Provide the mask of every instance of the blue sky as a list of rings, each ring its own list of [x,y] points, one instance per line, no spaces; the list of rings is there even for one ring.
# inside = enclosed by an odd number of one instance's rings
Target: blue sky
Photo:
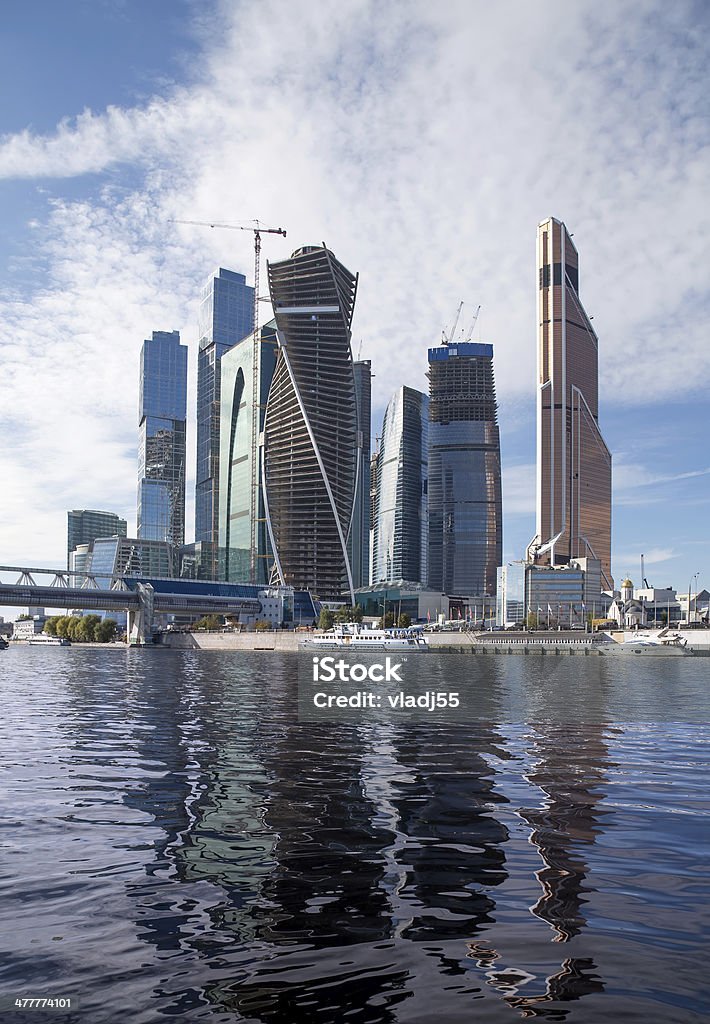
[[[537,222],[552,214],[567,222],[580,252],[580,294],[600,337],[601,427],[614,456],[614,575],[638,577],[642,551],[650,583],[685,589],[695,572],[709,585],[710,427],[708,332],[709,134],[707,112],[710,9],[703,3],[624,0],[612,4],[544,2],[377,2],[128,0],[46,2],[4,10],[0,55],[0,417],[5,450],[0,520],[1,563],[63,564],[67,508],[90,507],[120,511],[135,528],[138,353],[150,331],[179,329],[191,349],[190,403],[194,406],[197,298],[202,281],[218,264],[252,274],[249,236],[170,225],[171,218],[244,223],[255,217],[288,229],[288,239],[270,238],[263,248],[271,259],[283,258],[299,245],[324,240],[360,278],[353,338],[375,370],[373,435],[390,395],[401,382],[425,390],[426,353],[463,298],[468,316],[482,303],[476,337],[494,344],[504,466],[505,558],[520,557],[534,531],[535,235]]]

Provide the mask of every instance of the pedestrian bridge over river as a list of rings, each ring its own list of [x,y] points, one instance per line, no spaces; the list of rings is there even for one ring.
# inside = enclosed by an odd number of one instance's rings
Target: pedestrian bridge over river
[[[206,614],[257,616],[261,611],[266,587],[254,584],[224,583],[129,576],[109,576],[65,570],[0,565],[0,605],[90,611],[124,611],[128,613],[128,643],[140,644],[151,642],[154,615],[167,613],[197,617]],[[309,593],[302,591],[291,592],[296,616],[303,615],[304,621],[310,621],[316,614]]]

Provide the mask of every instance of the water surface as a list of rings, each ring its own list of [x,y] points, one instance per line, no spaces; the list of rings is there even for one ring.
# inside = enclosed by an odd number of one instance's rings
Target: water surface
[[[708,660],[687,658],[612,670],[601,691],[582,660],[546,682],[535,659],[497,658],[480,719],[400,721],[375,717],[304,724],[298,721],[296,657],[270,653],[15,648],[0,654],[2,833],[0,900],[4,920],[0,994],[73,996],[77,1011],[50,1019],[95,1024],[123,1021],[297,1022],[494,1022],[534,1018],[552,1021],[700,1022],[709,1019],[706,959],[710,895],[705,858],[708,827]],[[470,657],[445,655],[430,667],[462,688],[475,684]]]

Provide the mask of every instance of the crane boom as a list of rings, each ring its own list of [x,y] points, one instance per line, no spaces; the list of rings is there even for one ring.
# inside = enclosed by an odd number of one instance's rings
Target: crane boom
[[[470,342],[476,323],[477,323],[481,307],[481,305],[479,304],[474,315],[473,319],[468,332],[465,339],[466,343]]]
[[[214,222],[171,219],[171,223],[246,231],[251,231],[254,236],[254,299],[252,355],[252,395],[251,460],[250,515],[250,582],[257,583],[258,518],[259,504],[258,500],[259,488],[259,464],[258,445],[260,421],[259,380],[259,332],[258,313],[260,270],[261,234],[269,233],[287,237],[286,229],[265,227],[255,218],[253,226]]]
[[[287,232],[283,228],[271,228],[262,226],[258,220],[254,220],[255,227],[244,225],[239,225],[215,222],[205,222],[190,220],[173,219],[168,222],[171,223],[199,226],[204,226],[212,228],[220,228],[236,230],[249,231],[256,233],[272,233],[281,235],[286,238]]]
[[[464,303],[462,299],[459,305],[451,331],[447,337],[445,329],[442,333],[442,345],[450,345],[453,341],[456,329]]]

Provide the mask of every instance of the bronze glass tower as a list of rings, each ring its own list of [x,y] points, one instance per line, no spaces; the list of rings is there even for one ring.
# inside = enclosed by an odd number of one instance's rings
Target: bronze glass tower
[[[611,456],[598,427],[598,340],[579,298],[578,253],[564,224],[552,217],[538,225],[537,248],[538,292],[537,493],[537,532],[527,552],[530,559],[543,564],[566,564],[573,558],[591,556],[601,561],[603,587],[613,588],[611,569]]]

